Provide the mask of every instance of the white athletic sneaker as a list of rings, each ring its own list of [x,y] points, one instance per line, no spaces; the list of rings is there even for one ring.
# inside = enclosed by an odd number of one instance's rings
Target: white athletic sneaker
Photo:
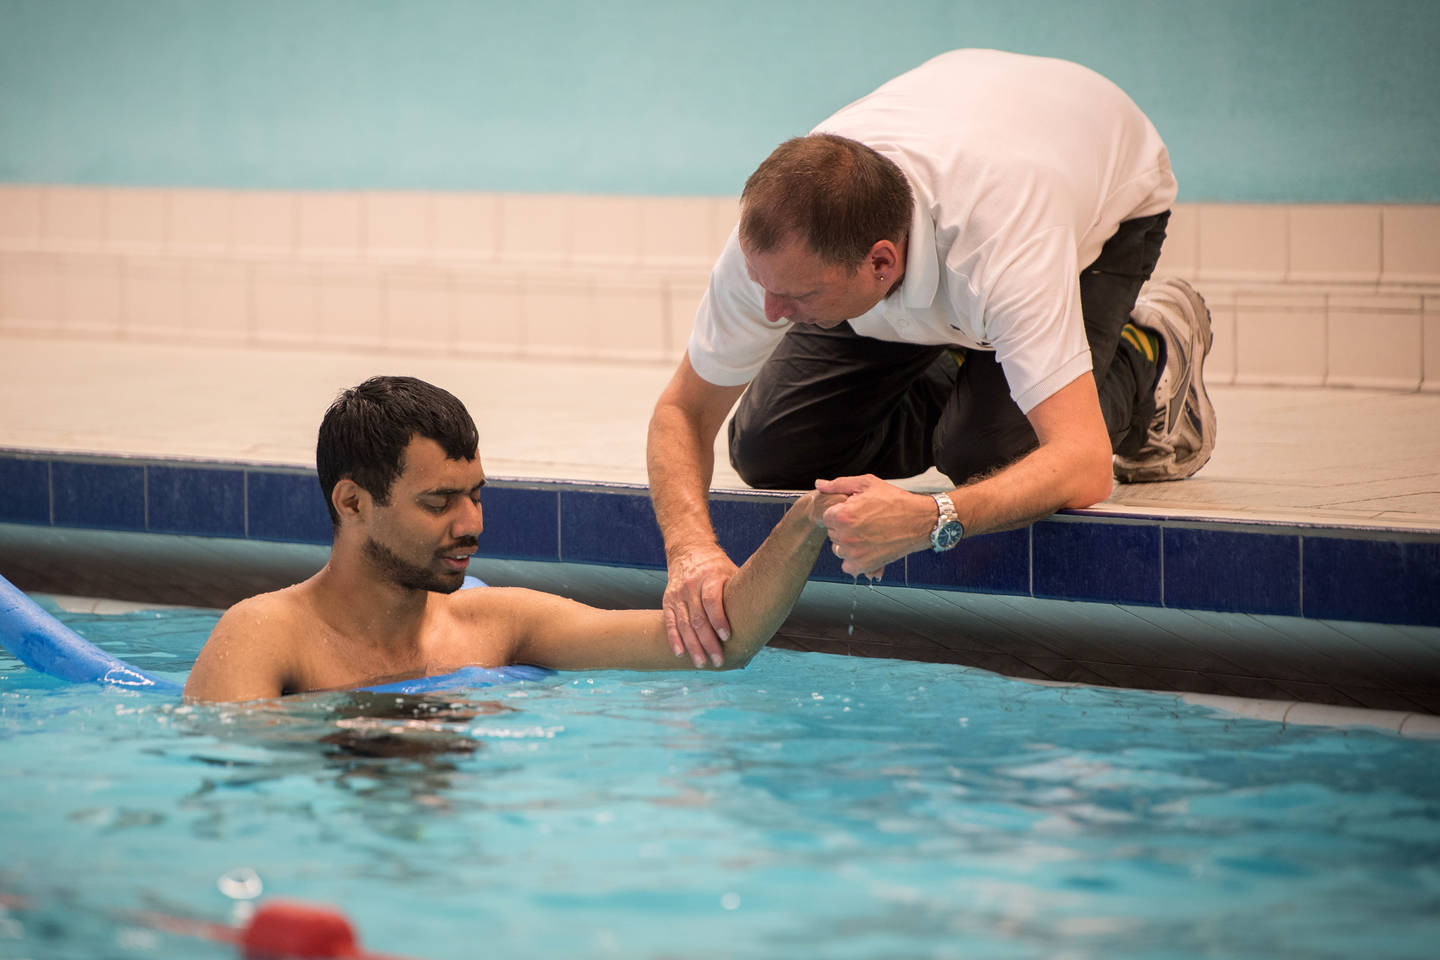
[[[1217,429],[1215,414],[1203,381],[1203,363],[1213,341],[1210,313],[1202,297],[1184,280],[1170,278],[1149,282],[1143,287],[1131,316],[1133,323],[1156,333],[1165,343],[1165,363],[1156,383],[1156,413],[1150,424],[1145,445],[1133,457],[1114,457],[1115,477],[1125,483],[1186,479],[1208,462],[1214,447]]]

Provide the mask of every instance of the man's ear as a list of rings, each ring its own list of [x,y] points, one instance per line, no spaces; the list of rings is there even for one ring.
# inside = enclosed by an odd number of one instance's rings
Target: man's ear
[[[369,509],[370,499],[368,493],[350,478],[342,478],[335,485],[331,493],[331,502],[343,524],[348,519],[356,519]]]

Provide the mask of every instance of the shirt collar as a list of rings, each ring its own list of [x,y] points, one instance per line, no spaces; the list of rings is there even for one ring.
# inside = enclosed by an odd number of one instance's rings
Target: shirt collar
[[[900,305],[907,309],[923,309],[931,306],[938,291],[939,277],[939,265],[935,239],[934,225],[929,213],[930,203],[913,178],[907,175],[914,198],[914,206],[906,250],[905,272],[898,292]]]

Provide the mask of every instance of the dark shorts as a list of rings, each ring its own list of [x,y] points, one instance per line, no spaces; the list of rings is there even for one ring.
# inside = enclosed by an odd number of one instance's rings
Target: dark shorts
[[[1038,444],[1033,429],[1010,396],[1008,384],[993,351],[965,350],[961,364],[949,348],[883,341],[857,335],[847,322],[829,330],[796,325],[787,333],[741,399],[728,431],[731,462],[745,482],[758,488],[809,489],[815,479],[869,473],[892,479],[915,475],[936,466],[959,485],[1022,457]],[[1121,330],[1158,259],[1169,217],[1168,213],[1123,222],[1095,260],[1079,276],[1082,311],[1103,413],[1116,453],[1133,453],[1142,445],[1154,408],[1155,367],[1134,350],[1119,350]]]

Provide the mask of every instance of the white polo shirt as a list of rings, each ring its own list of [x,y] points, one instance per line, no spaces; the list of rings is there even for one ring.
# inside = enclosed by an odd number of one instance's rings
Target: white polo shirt
[[[850,324],[858,334],[880,340],[995,350],[1019,409],[1026,412],[1091,368],[1077,281],[1081,267],[1093,261],[1121,222],[1169,210],[1178,191],[1166,149],[1153,125],[1123,91],[1102,76],[1071,62],[986,50],[957,50],[938,56],[839,111],[814,129],[861,141],[897,164],[909,180],[916,202],[901,286]],[[731,234],[701,302],[688,347],[691,364],[702,378],[717,385],[741,385],[753,379],[790,325],[765,320],[763,288],[748,278],[736,231]]]

